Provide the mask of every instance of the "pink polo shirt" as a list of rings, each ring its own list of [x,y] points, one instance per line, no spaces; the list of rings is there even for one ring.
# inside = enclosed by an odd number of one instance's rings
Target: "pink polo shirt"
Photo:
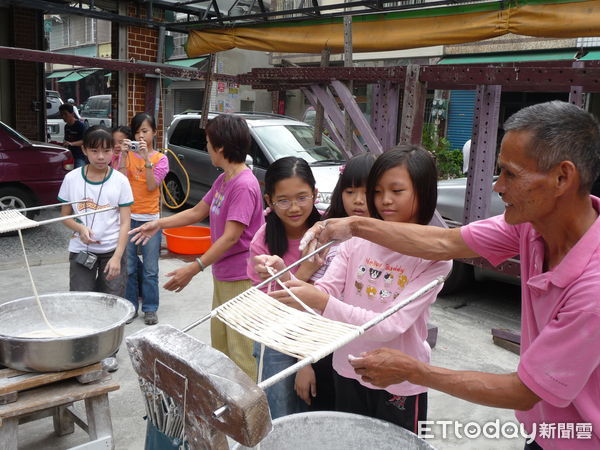
[[[461,236],[470,248],[496,265],[515,255],[520,254],[522,284],[521,355],[518,370],[519,379],[542,399],[530,411],[517,411],[516,416],[530,433],[535,428],[536,442],[546,450],[559,449],[600,449],[600,298],[600,217],[553,270],[543,273],[544,241],[529,223],[512,226],[505,223],[503,215],[465,225],[461,230]],[[600,212],[600,199],[592,197],[593,207]]]

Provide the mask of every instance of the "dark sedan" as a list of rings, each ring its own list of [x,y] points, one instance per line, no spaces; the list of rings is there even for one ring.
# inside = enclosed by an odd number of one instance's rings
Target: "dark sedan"
[[[64,176],[68,171],[73,169],[74,161],[69,150],[57,145],[30,141],[5,124],[0,121],[0,210],[28,208],[27,207],[57,203],[57,195]],[[35,212],[28,212],[28,217],[32,217]]]

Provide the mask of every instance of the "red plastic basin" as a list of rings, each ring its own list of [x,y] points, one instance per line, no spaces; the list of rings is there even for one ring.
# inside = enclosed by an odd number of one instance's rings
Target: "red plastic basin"
[[[186,226],[184,227],[172,228],[163,230],[163,232],[166,237],[167,247],[169,251],[180,254],[203,254],[211,247],[210,228],[199,226]]]

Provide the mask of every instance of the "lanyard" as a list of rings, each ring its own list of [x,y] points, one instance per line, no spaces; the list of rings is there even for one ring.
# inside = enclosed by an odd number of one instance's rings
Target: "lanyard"
[[[89,164],[86,168],[84,179],[84,200],[88,201],[87,200],[87,188],[88,178]],[[97,201],[95,203],[96,207],[98,207],[100,198],[109,168],[107,168],[103,177],[103,178],[98,195]],[[92,220],[89,229],[93,232],[93,226],[96,215],[95,212],[92,216]],[[85,216],[85,221],[86,227],[88,226],[87,221],[89,216]],[[86,244],[86,250],[89,250],[89,244]]]

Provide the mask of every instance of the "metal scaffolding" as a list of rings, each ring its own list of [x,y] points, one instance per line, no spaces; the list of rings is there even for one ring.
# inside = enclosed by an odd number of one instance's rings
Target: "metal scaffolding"
[[[359,15],[399,11],[426,9],[437,7],[450,7],[462,4],[472,4],[479,3],[504,5],[510,3],[508,0],[439,0],[435,1],[415,0],[353,0],[347,1],[339,0],[325,3],[321,0],[305,0],[273,1],[268,4],[263,0],[135,0],[128,2],[139,10],[139,15],[146,14],[145,18],[118,15],[118,0],[82,0],[75,2],[60,0],[29,0],[25,3],[21,0],[0,0],[0,6],[10,5],[41,10],[48,14],[66,14],[83,15],[126,25],[140,26],[157,29],[163,25],[167,31],[185,32],[195,29],[249,25],[270,22],[288,22],[316,18],[339,17],[345,15]],[[186,19],[173,21],[159,21],[155,19],[154,12],[160,10],[184,14]]]

